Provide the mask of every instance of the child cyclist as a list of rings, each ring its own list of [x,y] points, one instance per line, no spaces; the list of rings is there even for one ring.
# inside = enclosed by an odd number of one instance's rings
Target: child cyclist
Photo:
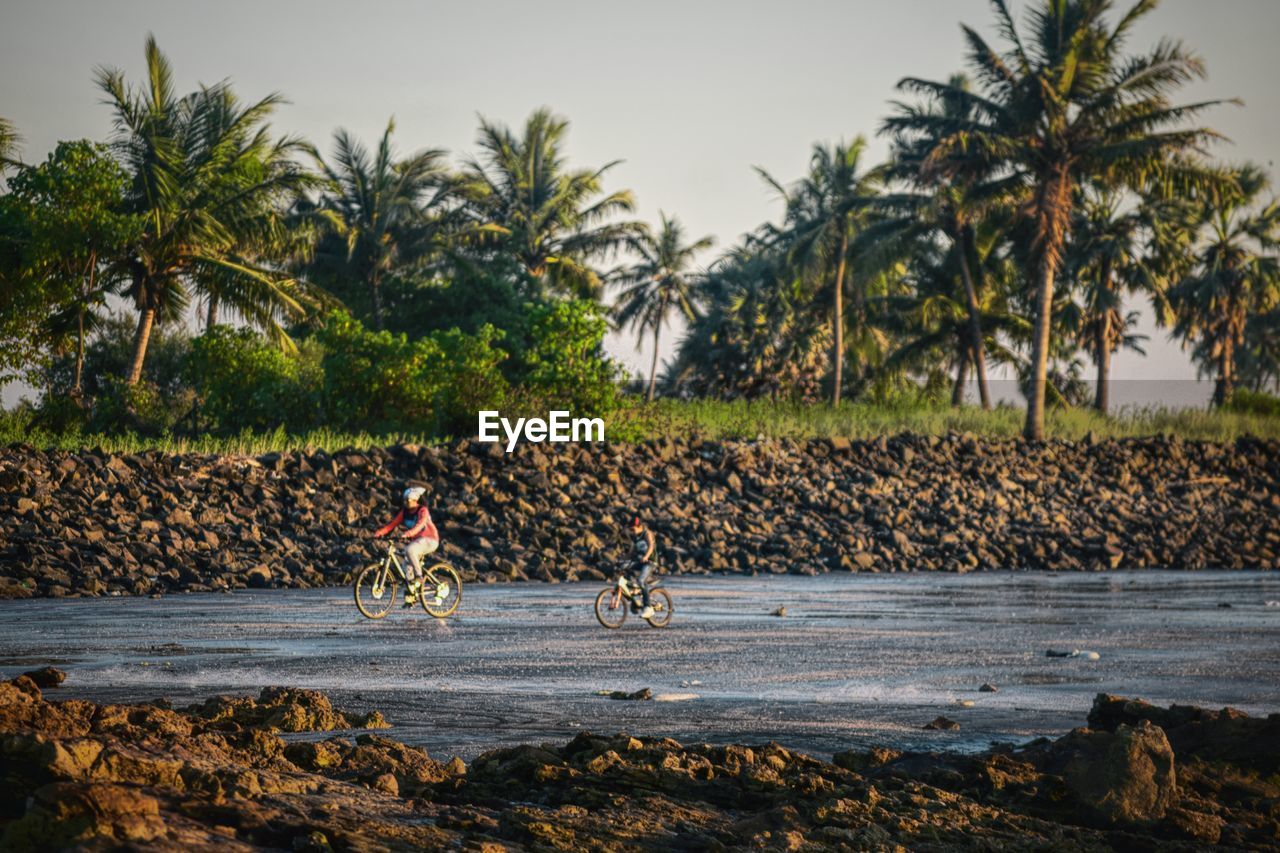
[[[397,527],[401,528],[400,538],[408,541],[403,549],[408,585],[405,601],[406,608],[417,603],[424,574],[422,563],[423,558],[439,548],[439,534],[423,501],[426,490],[420,487],[409,487],[402,494],[402,508],[393,520],[372,534],[376,537],[389,536]]]
[[[656,549],[656,538],[654,533],[644,525],[640,517],[636,516],[632,521],[630,529],[632,537],[632,569],[636,574],[636,580],[642,592],[643,608],[639,617],[647,619],[654,615],[650,597],[650,590],[648,582],[655,568],[652,558]]]

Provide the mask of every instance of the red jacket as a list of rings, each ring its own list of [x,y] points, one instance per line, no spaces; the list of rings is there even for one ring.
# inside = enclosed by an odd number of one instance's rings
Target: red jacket
[[[402,509],[392,521],[377,531],[375,536],[386,536],[398,526],[404,527],[403,538],[411,539],[424,538],[439,541],[439,535],[426,506],[421,504],[412,515],[406,516],[406,512]]]

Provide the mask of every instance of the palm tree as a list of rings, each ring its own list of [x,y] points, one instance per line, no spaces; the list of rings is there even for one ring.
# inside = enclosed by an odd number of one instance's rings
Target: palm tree
[[[12,163],[21,139],[14,125],[9,121],[0,116],[0,175]]]
[[[1148,291],[1155,295],[1161,285],[1161,279],[1148,264],[1143,254],[1144,230],[1152,212],[1147,208],[1124,208],[1124,195],[1105,188],[1087,190],[1076,214],[1065,265],[1080,287],[1082,300],[1076,308],[1079,329],[1097,370],[1094,408],[1105,415],[1109,407],[1109,374],[1112,354],[1124,344],[1136,349],[1136,338],[1126,333],[1137,317],[1123,311],[1123,298],[1126,292]]]
[[[712,264],[695,292],[697,313],[668,368],[664,384],[684,393],[725,398],[786,398],[792,400],[817,400],[820,392],[818,380],[830,349],[829,319],[825,311],[815,314],[811,288],[796,272],[784,249],[756,233]]]
[[[1243,384],[1255,392],[1274,391],[1280,383],[1280,307],[1265,313],[1252,316],[1247,320],[1243,344],[1237,348],[1235,374]]]
[[[1262,197],[1271,185],[1265,172],[1254,165],[1237,170],[1237,190],[1206,201],[1196,230],[1206,235],[1198,242],[1190,274],[1172,287],[1168,297],[1176,317],[1174,333],[1195,345],[1194,355],[1201,363],[1210,365],[1217,376],[1213,400],[1218,407],[1230,404],[1236,380],[1235,365],[1238,351],[1244,344],[1249,318],[1273,310],[1280,301],[1280,262],[1275,253],[1280,246],[1280,202],[1274,199],[1262,206]]]
[[[615,304],[614,311],[618,325],[630,325],[638,334],[638,343],[646,332],[652,331],[654,350],[646,397],[652,403],[656,383],[660,333],[663,325],[668,323],[673,309],[692,322],[696,314],[691,291],[697,281],[689,272],[696,255],[714,245],[714,237],[707,236],[690,243],[684,243],[684,229],[677,219],[660,213],[661,227],[657,236],[647,233],[634,241],[632,248],[642,256],[639,262],[628,267],[617,277],[616,283],[623,288]]]
[[[218,324],[220,308],[230,308],[282,347],[293,346],[280,321],[296,319],[334,301],[325,291],[288,272],[309,259],[317,238],[312,221],[295,213],[298,189],[311,187],[316,179],[301,171],[293,156],[300,150],[298,141],[286,138],[268,146],[263,132],[238,139],[242,152],[234,156],[250,167],[235,178],[251,185],[276,183],[276,188],[229,199],[220,217],[236,238],[223,265],[200,265],[192,274],[193,284],[206,302],[206,330]],[[225,135],[235,140],[239,103],[230,90],[209,91],[207,115],[200,129],[209,147]],[[271,276],[241,276],[240,268],[268,270]]]
[[[1008,276],[1009,260],[997,256],[996,249],[1004,238],[997,228],[986,224],[974,237],[971,258],[937,244],[927,230],[917,234],[908,275],[912,292],[884,298],[883,322],[891,332],[895,345],[877,372],[884,377],[900,372],[930,372],[944,358],[954,370],[951,405],[961,406],[967,373],[975,364],[976,355],[972,340],[975,312],[968,300],[967,288],[957,286],[961,265],[969,265],[974,275],[1001,281]],[[1011,341],[1023,340],[1028,332],[1026,321],[1009,309],[1003,288],[989,288],[982,290],[982,303],[976,307],[976,321],[988,337],[980,343],[983,354],[992,353],[997,363],[1019,364],[1018,355],[1001,341],[1000,335]]]
[[[516,259],[532,287],[598,299],[603,291],[603,279],[590,263],[613,253],[643,233],[640,223],[613,220],[616,215],[634,210],[634,198],[629,190],[604,194],[603,177],[619,161],[613,161],[597,169],[568,170],[562,150],[569,123],[544,108],[533,112],[519,137],[505,126],[482,119],[478,141],[483,155],[469,162],[471,234],[478,246]]]
[[[789,190],[761,169],[756,170],[785,200],[786,210],[783,228],[777,236],[788,245],[790,258],[831,292],[832,366],[832,404],[838,405],[842,396],[845,316],[843,300],[847,276],[853,258],[850,249],[860,230],[866,226],[873,204],[883,184],[881,171],[862,168],[867,141],[859,135],[851,144],[815,145],[811,159],[809,174]],[[865,321],[865,289],[860,283],[854,293],[855,332],[861,334]]]
[[[1023,40],[1004,0],[992,0],[1006,53],[998,53],[973,29],[964,26],[971,66],[981,91],[969,93],[947,83],[910,78],[899,83],[903,89],[968,105],[963,117],[906,114],[889,119],[885,127],[894,132],[914,132],[937,140],[924,162],[941,166],[957,155],[978,155],[1022,182],[1030,193],[1025,212],[1032,229],[1033,269],[1028,271],[1034,302],[1034,330],[1025,437],[1038,441],[1043,435],[1045,397],[1055,283],[1069,235],[1075,193],[1084,182],[1097,177],[1114,186],[1142,187],[1158,175],[1168,188],[1185,188],[1211,178],[1182,156],[1197,152],[1217,134],[1206,128],[1187,128],[1186,121],[1219,101],[1173,106],[1168,97],[1174,89],[1205,74],[1202,62],[1177,42],[1164,40],[1146,55],[1127,57],[1122,53],[1133,26],[1155,8],[1159,0],[1139,0],[1113,26],[1107,21],[1114,0],[1041,0],[1031,11],[1027,39]]]
[[[1013,204],[1018,185],[1003,175],[994,174],[985,158],[956,152],[941,164],[927,159],[939,144],[935,128],[897,127],[889,175],[909,183],[917,192],[886,195],[882,204],[891,217],[875,230],[881,233],[899,232],[897,236],[911,242],[918,233],[936,233],[950,241],[963,286],[970,352],[967,361],[974,366],[983,410],[992,406],[987,376],[984,337],[979,315],[981,301],[975,231],[983,219],[1005,211]],[[970,102],[933,95],[921,106],[895,103],[899,115],[956,119],[973,118],[974,108]],[[948,84],[955,91],[971,92],[971,82],[963,75],[953,75]]]
[[[395,125],[391,119],[373,154],[347,130],[339,129],[334,135],[333,165],[314,155],[327,181],[318,204],[319,214],[337,243],[338,251],[322,251],[319,264],[351,269],[370,295],[375,329],[382,330],[385,321],[382,288],[385,277],[399,263],[415,262],[438,237],[438,218],[453,189],[453,181],[444,163],[445,151],[438,149],[420,150],[402,159],[397,158],[391,140]]]
[[[132,358],[125,379],[130,387],[139,382],[152,329],[157,320],[179,317],[206,281],[232,281],[243,288],[245,304],[256,303],[265,315],[301,316],[304,306],[298,295],[306,288],[279,267],[244,255],[254,236],[244,231],[244,212],[300,192],[308,184],[306,175],[293,158],[307,149],[296,139],[271,140],[267,120],[282,98],[275,93],[247,106],[236,99],[225,81],[179,98],[174,91],[171,65],[150,35],[146,42],[147,83],[136,90],[126,84],[122,71],[106,68],[98,70],[97,80],[115,114],[115,149],[130,178],[129,208],[144,220],[143,231],[125,262],[129,282],[125,290],[140,314]]]

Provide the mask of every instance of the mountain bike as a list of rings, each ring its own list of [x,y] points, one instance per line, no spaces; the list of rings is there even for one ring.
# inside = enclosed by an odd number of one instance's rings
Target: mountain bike
[[[354,599],[359,610],[366,618],[377,619],[385,617],[393,606],[400,586],[408,584],[407,576],[394,543],[389,541],[384,559],[362,569],[356,576],[354,584]],[[462,592],[461,578],[453,567],[443,562],[438,562],[423,571],[424,576],[419,592],[420,601],[424,610],[436,619],[443,619],[453,614],[459,606]]]
[[[601,591],[595,599],[595,616],[602,626],[611,629],[619,629],[626,619],[628,612],[639,613],[643,611],[643,595],[640,585],[625,572],[621,572],[615,579],[612,585]],[[652,627],[663,628],[669,625],[674,608],[670,594],[662,587],[652,587],[650,591],[650,603],[655,613],[646,620]]]

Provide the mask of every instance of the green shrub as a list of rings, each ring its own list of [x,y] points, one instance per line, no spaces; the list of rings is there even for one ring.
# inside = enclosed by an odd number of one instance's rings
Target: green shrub
[[[491,327],[482,327],[475,336],[456,331],[435,332],[413,341],[402,334],[367,331],[360,322],[342,312],[333,312],[316,336],[323,346],[323,405],[328,426],[379,432],[403,430],[434,435],[473,430],[477,408],[499,408],[507,395],[507,384],[498,368],[507,354],[493,345],[500,335]]]
[[[575,416],[599,416],[614,410],[619,404],[622,384],[626,377],[625,371],[604,354],[602,342],[609,326],[596,305],[583,300],[527,305],[527,337],[530,342],[519,377],[520,408],[543,412],[553,408],[567,410]]]
[[[201,415],[205,426],[214,432],[224,434],[243,430],[268,431],[278,428],[297,433],[319,425],[323,349],[317,341],[305,340],[296,351],[285,352],[252,330],[216,326],[192,341],[191,352],[185,364],[185,377],[202,398]]]

